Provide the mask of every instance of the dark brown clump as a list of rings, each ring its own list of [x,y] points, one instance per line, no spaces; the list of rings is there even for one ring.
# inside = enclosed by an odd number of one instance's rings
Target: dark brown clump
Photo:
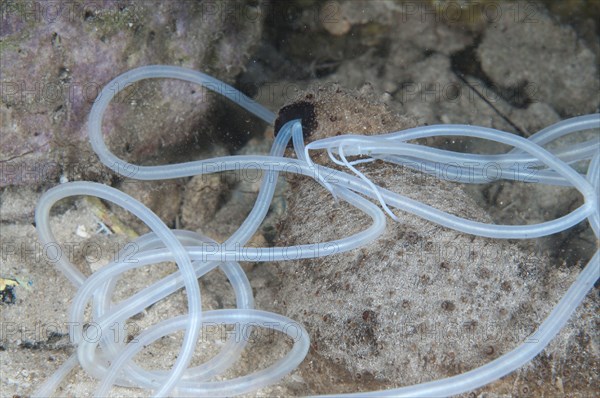
[[[314,104],[307,101],[300,101],[287,105],[280,109],[279,113],[274,125],[275,137],[284,124],[295,119],[301,119],[303,131],[303,135],[306,140],[309,136],[314,132],[318,126]]]

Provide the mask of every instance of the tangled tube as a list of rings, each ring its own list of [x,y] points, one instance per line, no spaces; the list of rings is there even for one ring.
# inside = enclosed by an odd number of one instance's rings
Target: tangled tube
[[[221,172],[241,167],[264,170],[262,183],[253,209],[237,231],[221,245],[194,232],[169,229],[154,213],[133,198],[109,186],[88,182],[65,183],[51,189],[42,196],[36,208],[36,224],[42,244],[56,242],[48,223],[50,210],[56,202],[66,197],[85,195],[95,196],[122,206],[145,222],[152,231],[134,241],[139,249],[134,261],[123,255],[87,278],[62,255],[56,265],[78,289],[70,310],[70,321],[80,325],[84,323],[84,309],[91,303],[93,320],[101,330],[116,322],[123,322],[181,288],[186,288],[189,314],[164,320],[141,333],[132,344],[104,337],[95,342],[87,341],[75,330],[69,330],[78,350],[35,392],[34,396],[50,396],[71,369],[79,365],[100,382],[94,396],[105,396],[114,385],[147,389],[157,396],[227,396],[251,392],[276,382],[296,368],[308,353],[309,337],[302,326],[283,316],[255,309],[250,284],[238,261],[277,261],[325,256],[350,250],[370,243],[383,233],[386,223],[385,211],[393,219],[397,219],[391,208],[413,213],[430,221],[465,233],[494,238],[533,238],[557,233],[587,219],[598,239],[600,231],[599,189],[600,151],[598,135],[587,142],[544,149],[561,137],[600,127],[600,114],[572,118],[548,127],[526,139],[494,129],[464,125],[440,125],[419,127],[377,136],[341,135],[304,144],[300,120],[289,121],[278,133],[268,156],[231,156],[164,166],[137,166],[119,159],[107,149],[102,136],[102,118],[112,98],[131,83],[150,78],[172,78],[199,84],[223,95],[268,123],[274,123],[274,114],[230,86],[199,72],[172,66],[147,66],[132,70],[116,78],[102,90],[92,108],[89,120],[90,142],[101,161],[119,174],[142,180],[170,179],[212,173],[216,162]],[[354,166],[375,159],[422,170],[419,166],[445,163],[455,166],[439,177],[463,183],[490,182],[485,167],[493,162],[498,178],[574,187],[583,195],[584,204],[567,215],[554,220],[532,225],[491,225],[454,216],[375,185]],[[346,201],[372,218],[371,226],[343,239],[309,245],[255,248],[245,246],[265,218],[274,194],[277,176],[280,171],[302,174],[314,178],[337,198]],[[360,393],[361,396],[444,396],[466,392],[492,382],[522,366],[540,353],[565,324],[600,276],[600,258],[598,250],[560,301],[527,342],[485,365],[456,376],[391,390]],[[270,327],[290,337],[294,343],[287,355],[269,367],[235,379],[221,380],[217,378],[238,360],[246,345],[245,339],[229,339],[218,354],[200,366],[189,367],[203,326],[209,322],[252,327]],[[124,271],[172,260],[179,270],[117,304],[111,300],[117,282]],[[512,146],[513,150],[501,155],[483,155],[452,152],[409,143],[414,138],[460,136],[484,139]],[[144,347],[162,337],[181,330],[185,331],[181,349],[170,371],[145,370],[132,360]],[[198,279],[218,266],[227,277],[236,297],[237,308],[202,311]],[[346,167],[349,173],[315,164],[309,154],[316,150],[326,150],[333,162]],[[298,159],[284,157],[285,148],[291,138]],[[459,164],[469,164],[469,174],[462,173]],[[359,156],[359,160],[349,161],[348,156]]]

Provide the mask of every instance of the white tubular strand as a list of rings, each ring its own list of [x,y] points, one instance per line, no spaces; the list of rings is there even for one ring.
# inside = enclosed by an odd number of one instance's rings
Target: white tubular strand
[[[598,240],[600,229],[600,146],[599,139],[547,149],[547,145],[562,137],[600,128],[600,115],[594,114],[568,119],[548,127],[526,139],[494,129],[465,125],[423,126],[387,134],[368,136],[344,135],[322,139],[304,145],[301,120],[290,121],[281,128],[268,155],[233,156],[162,166],[138,166],[119,159],[106,147],[102,132],[102,120],[112,98],[127,86],[144,79],[167,78],[196,83],[223,95],[266,123],[274,123],[273,113],[224,83],[202,73],[178,67],[156,65],[137,68],[117,77],[104,88],[93,105],[89,118],[89,137],[94,150],[105,165],[120,174],[140,180],[162,180],[216,172],[213,164],[219,163],[218,171],[228,171],[240,166],[265,171],[256,202],[242,225],[222,244],[191,231],[171,230],[149,209],[126,194],[106,185],[89,182],[70,182],[58,185],[43,194],[36,208],[35,219],[40,241],[52,250],[62,250],[50,227],[50,210],[57,201],[72,196],[95,196],[119,205],[146,223],[152,232],[134,240],[138,249],[133,262],[122,256],[87,277],[63,256],[55,265],[77,289],[69,311],[70,321],[80,325],[87,321],[85,308],[92,306],[91,319],[102,329],[116,322],[123,322],[182,288],[187,294],[187,314],[164,319],[135,336],[137,344],[117,342],[105,337],[96,342],[86,341],[75,330],[70,333],[77,350],[33,395],[49,397],[72,370],[79,366],[99,382],[94,395],[106,397],[114,386],[142,388],[157,396],[229,396],[249,393],[277,382],[303,362],[310,343],[307,331],[299,324],[281,315],[256,309],[250,283],[239,261],[264,262],[321,257],[355,249],[373,243],[385,231],[386,217],[382,209],[395,221],[399,220],[390,207],[464,233],[500,239],[520,239],[540,237],[563,231],[587,219]],[[433,174],[435,164],[452,165],[453,169],[439,177],[463,183],[486,183],[486,164],[496,164],[500,179],[567,186],[577,189],[585,200],[582,206],[557,219],[533,225],[494,225],[461,218],[405,197],[376,185],[357,166],[375,159]],[[265,218],[274,196],[278,174],[283,171],[311,177],[327,189],[336,200],[344,200],[370,217],[371,224],[358,233],[332,241],[284,247],[250,247],[246,246]],[[598,250],[560,301],[532,336],[537,343],[526,342],[488,364],[453,377],[385,391],[361,392],[359,396],[444,396],[463,393],[493,382],[524,365],[541,352],[563,327],[600,276],[600,256]],[[256,328],[269,327],[294,341],[286,356],[264,369],[229,380],[217,379],[239,360],[247,341],[228,339],[216,356],[201,365],[189,367],[202,329],[207,322]],[[482,139],[511,146],[512,150],[500,155],[482,155],[452,152],[409,143],[414,138],[459,136]],[[134,358],[147,344],[179,331],[184,331],[183,343],[172,368],[166,371],[148,370],[135,363]],[[113,302],[114,288],[126,271],[154,265],[166,261],[174,261],[178,267],[176,271],[117,303]],[[203,312],[198,279],[218,267],[228,278],[236,299],[236,307]],[[352,172],[348,173],[316,164],[311,160],[310,151],[325,150],[333,163]],[[298,159],[283,156],[291,138]],[[459,167],[470,163],[473,174],[465,177]],[[348,156],[362,156],[350,162]]]

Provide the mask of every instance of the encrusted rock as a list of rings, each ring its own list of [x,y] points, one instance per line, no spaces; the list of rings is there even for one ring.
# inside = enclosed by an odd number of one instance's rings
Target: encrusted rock
[[[477,49],[483,70],[495,83],[504,88],[514,88],[519,86],[528,85],[536,100],[549,103],[562,115],[584,114],[595,112],[600,104],[599,90],[600,86],[596,56],[578,36],[575,30],[567,25],[560,25],[542,9],[535,8],[525,16],[506,13],[493,25],[486,30],[481,43]]]
[[[528,249],[509,242],[466,235],[437,225],[410,214],[396,211],[401,221],[397,223],[389,219],[385,233],[373,243],[352,251],[315,259],[277,262],[277,287],[270,300],[284,304],[284,314],[305,325],[311,336],[310,364],[299,373],[315,392],[355,391],[360,381],[379,389],[422,382],[455,375],[484,364],[513,349],[527,338],[563,295],[579,270],[551,267],[549,258],[532,246]],[[313,181],[298,177],[291,180],[286,216],[283,220],[277,246],[324,242],[348,236],[366,228],[370,222],[369,218],[345,203],[336,204],[330,194]],[[490,223],[493,219],[460,186],[396,166],[375,162],[357,166],[376,183],[411,198],[464,218]],[[574,335],[594,329],[592,318],[576,318],[547,350],[554,365],[548,365],[542,358],[533,362],[543,370],[539,378],[545,380],[546,369],[562,362],[578,369],[579,379],[593,376],[588,368],[595,366],[593,358],[586,357],[581,364],[571,360],[570,349],[583,355],[590,346],[580,344]],[[322,131],[334,136],[338,132],[358,132],[355,127],[372,122],[360,110],[347,119],[342,116],[336,126]],[[329,100],[329,109],[335,109],[336,96],[332,95]],[[406,119],[397,119],[392,124],[407,125]],[[551,387],[540,388],[540,392],[556,391]],[[352,113],[353,107],[347,103],[342,107]],[[317,117],[318,126],[329,122]],[[362,96],[355,104],[365,104]],[[326,383],[320,375],[335,383]]]
[[[29,184],[36,185],[56,180],[62,172],[71,180],[80,178],[108,182],[111,176],[77,172],[73,169],[90,168],[90,156],[82,156],[82,152],[88,151],[86,122],[90,109],[100,90],[114,77],[137,66],[152,64],[177,65],[203,71],[230,83],[244,67],[252,47],[259,39],[262,29],[262,14],[259,10],[260,2],[242,0],[233,2],[213,3],[182,1],[163,2],[155,1],[129,0],[125,1],[73,2],[10,2],[2,4],[0,60],[1,74],[0,128],[3,132],[0,147],[1,174],[0,186]],[[213,138],[207,126],[198,126],[216,103],[204,88],[177,81],[166,80],[135,84],[115,98],[104,119],[104,130],[108,135],[109,147],[132,162],[144,160],[160,151],[162,162],[181,155],[181,145]],[[230,8],[240,12],[231,15]]]

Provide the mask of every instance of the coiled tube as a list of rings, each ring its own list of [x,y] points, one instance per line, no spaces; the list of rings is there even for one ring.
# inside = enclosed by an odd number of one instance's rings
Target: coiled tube
[[[153,230],[135,241],[139,249],[134,262],[124,261],[122,256],[87,278],[64,257],[55,265],[78,290],[70,310],[70,321],[83,323],[85,307],[91,303],[93,320],[102,328],[116,321],[122,322],[179,289],[185,288],[188,296],[188,315],[166,319],[137,335],[140,344],[126,344],[103,339],[96,343],[84,341],[74,331],[72,337],[78,349],[36,392],[34,396],[49,396],[71,370],[78,364],[100,381],[96,395],[106,395],[114,385],[145,388],[157,395],[227,396],[249,392],[274,383],[297,367],[308,351],[309,335],[302,326],[283,316],[255,309],[249,282],[238,261],[260,262],[319,257],[354,249],[374,241],[383,233],[386,223],[385,213],[370,200],[375,200],[393,216],[387,206],[415,214],[433,222],[465,233],[500,239],[523,239],[544,236],[559,232],[587,219],[598,239],[600,231],[600,172],[599,135],[583,143],[560,146],[548,151],[545,147],[559,138],[586,130],[600,130],[600,115],[594,114],[568,119],[546,128],[526,139],[494,129],[465,125],[423,126],[387,134],[371,136],[342,135],[323,139],[304,145],[300,120],[293,120],[283,126],[268,155],[233,156],[162,166],[138,166],[119,159],[105,145],[102,132],[102,118],[112,98],[125,87],[143,79],[172,78],[200,84],[223,95],[267,123],[275,121],[273,113],[229,86],[205,74],[183,68],[157,65],[138,68],[117,77],[102,90],[91,111],[88,124],[91,145],[105,166],[127,177],[143,180],[169,179],[214,172],[216,163],[220,172],[241,166],[265,171],[258,197],[252,210],[238,230],[222,245],[194,232],[170,229],[150,210],[129,196],[109,186],[87,182],[65,183],[51,189],[42,196],[36,208],[36,226],[42,243],[56,243],[49,225],[49,210],[60,199],[71,196],[90,195],[114,202],[137,216]],[[493,225],[457,217],[375,185],[352,166],[375,159],[406,166],[452,181],[467,183],[489,183],[486,167],[493,163],[497,174],[494,178],[574,187],[583,195],[584,205],[557,219],[533,225]],[[361,210],[371,218],[373,224],[356,234],[333,241],[287,247],[257,248],[245,246],[265,217],[274,194],[277,176],[280,171],[297,173],[313,178],[338,198]],[[529,341],[485,365],[453,377],[385,391],[363,392],[359,396],[444,396],[466,392],[492,382],[522,366],[538,354],[561,329],[600,276],[600,257],[597,251],[579,276]],[[238,360],[246,342],[229,340],[215,357],[200,366],[188,367],[204,322],[221,322],[255,327],[267,324],[295,341],[286,357],[256,373],[225,381],[213,380]],[[111,299],[116,283],[125,271],[158,263],[163,261],[176,261],[179,270],[115,305]],[[147,344],[178,330],[186,331],[176,363],[170,371],[149,371],[133,363],[132,359]],[[461,136],[488,140],[512,146],[512,150],[500,155],[482,155],[452,152],[409,143],[413,138]],[[236,308],[202,312],[198,279],[218,266],[228,278],[236,298]],[[349,168],[352,174],[315,164],[309,154],[316,150],[325,150],[336,164]],[[297,159],[283,156],[289,139],[293,141]],[[442,176],[432,172],[436,163],[451,165]],[[575,163],[588,165],[584,172],[572,168]],[[350,163],[348,156],[367,157]],[[466,175],[460,165],[470,165]]]

